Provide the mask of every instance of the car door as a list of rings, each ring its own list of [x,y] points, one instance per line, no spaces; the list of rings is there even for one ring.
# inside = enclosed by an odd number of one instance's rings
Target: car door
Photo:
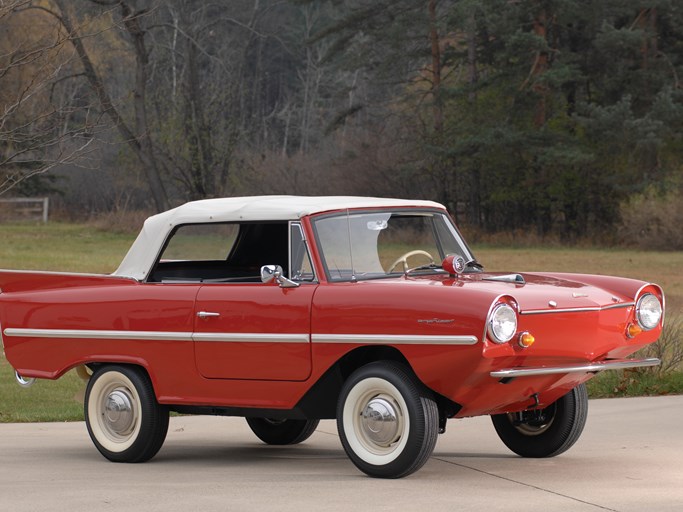
[[[310,318],[313,295],[317,286],[301,227],[298,222],[253,224],[241,227],[226,264],[232,270],[249,268],[251,273],[265,264],[283,265],[285,272],[300,286],[283,288],[275,281],[265,284],[246,271],[246,277],[232,279],[228,282],[206,283],[201,286],[196,299],[194,336],[196,364],[199,371],[206,378],[227,379],[303,381],[311,374]]]
[[[311,301],[316,285],[303,285],[297,288],[282,288],[275,283],[233,283],[201,286],[196,302],[196,313],[194,338],[196,363],[199,371],[205,378],[222,379],[278,380],[303,381],[311,373],[310,322]]]

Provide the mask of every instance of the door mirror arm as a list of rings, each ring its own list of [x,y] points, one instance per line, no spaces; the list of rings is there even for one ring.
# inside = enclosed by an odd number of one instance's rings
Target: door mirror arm
[[[261,281],[264,283],[268,283],[275,281],[283,288],[292,288],[299,287],[301,284],[291,280],[284,276],[282,267],[278,265],[265,265],[261,267]]]

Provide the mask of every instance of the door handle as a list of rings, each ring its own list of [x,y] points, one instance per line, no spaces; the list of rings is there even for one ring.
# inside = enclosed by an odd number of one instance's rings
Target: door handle
[[[219,317],[221,313],[213,312],[201,311],[197,313],[197,316],[200,318]]]

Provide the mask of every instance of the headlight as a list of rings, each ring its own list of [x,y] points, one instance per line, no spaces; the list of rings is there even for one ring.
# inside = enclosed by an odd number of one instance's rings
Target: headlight
[[[662,306],[658,298],[654,295],[650,293],[645,293],[638,301],[636,305],[636,318],[638,323],[643,330],[650,330],[655,328],[660,322],[662,315]]]
[[[517,315],[514,309],[507,304],[497,304],[491,312],[488,324],[488,332],[494,342],[499,343],[505,343],[511,340],[517,331]]]

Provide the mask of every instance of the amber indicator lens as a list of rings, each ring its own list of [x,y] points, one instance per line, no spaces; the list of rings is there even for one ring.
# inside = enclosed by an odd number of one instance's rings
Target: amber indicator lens
[[[520,335],[518,344],[523,348],[529,348],[535,341],[535,337],[529,333],[525,332]]]
[[[643,329],[638,325],[633,323],[628,326],[627,330],[627,334],[629,338],[633,338],[643,332]]]

